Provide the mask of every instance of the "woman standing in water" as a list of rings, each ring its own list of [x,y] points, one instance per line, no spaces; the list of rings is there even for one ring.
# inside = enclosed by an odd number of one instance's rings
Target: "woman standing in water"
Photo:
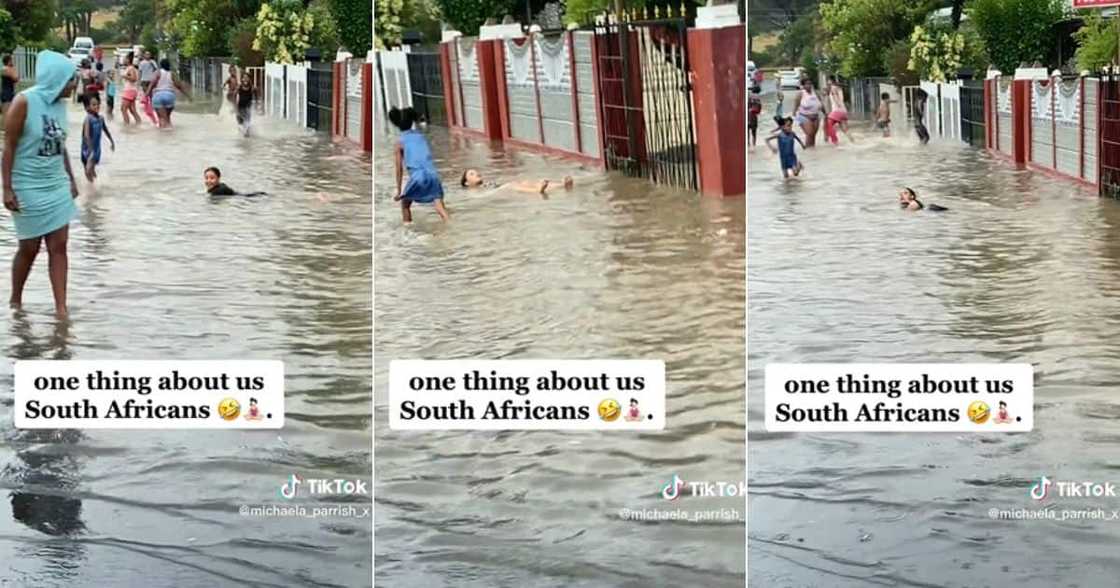
[[[175,88],[177,88],[190,98],[189,91],[181,81],[176,80],[171,70],[171,65],[169,60],[165,58],[160,61],[160,70],[156,73],[148,90],[152,103],[158,114],[160,128],[171,128],[171,114],[175,106],[176,98]]]
[[[794,107],[796,114],[797,120],[805,134],[805,148],[811,148],[815,146],[815,138],[819,127],[822,104],[819,96],[815,93],[812,81],[806,77],[801,83],[802,89],[796,99]]]
[[[8,110],[15,96],[15,91],[16,85],[19,81],[19,76],[13,64],[12,55],[5,55],[3,59],[3,69],[0,75],[0,114],[5,114]]]
[[[4,207],[12,213],[19,245],[13,261],[10,307],[21,308],[23,289],[41,245],[45,240],[49,258],[49,273],[56,313],[61,318],[67,317],[68,227],[78,212],[74,200],[79,194],[65,144],[68,125],[66,100],[75,90],[74,66],[64,55],[51,51],[42,51],[37,55],[36,85],[16,96],[4,121],[5,133],[2,162]]]
[[[121,93],[121,110],[125,126],[130,125],[130,115],[137,125],[139,124],[141,119],[136,107],[136,100],[138,95],[139,89],[137,85],[139,78],[139,72],[133,64],[134,58],[134,53],[129,53],[125,59],[124,71],[121,77],[124,83]]]

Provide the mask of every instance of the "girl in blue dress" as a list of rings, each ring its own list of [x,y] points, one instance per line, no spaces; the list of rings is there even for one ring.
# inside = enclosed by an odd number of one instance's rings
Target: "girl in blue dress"
[[[804,166],[798,161],[795,151],[795,143],[800,144],[803,150],[806,146],[793,130],[793,119],[786,116],[783,120],[781,130],[775,134],[767,138],[766,142],[769,147],[780,155],[780,161],[783,177],[787,179],[792,175],[797,177],[801,172]],[[771,142],[776,139],[779,144],[776,150]]]
[[[412,108],[399,109],[393,108],[389,113],[389,120],[402,131],[396,155],[396,181],[397,191],[394,200],[401,203],[403,223],[412,223],[411,208],[412,203],[432,204],[443,221],[447,221],[449,216],[443,202],[444,193],[441,181],[432,159],[430,148],[424,136],[413,128],[419,117]],[[402,189],[402,178],[405,167],[408,171],[408,181]]]

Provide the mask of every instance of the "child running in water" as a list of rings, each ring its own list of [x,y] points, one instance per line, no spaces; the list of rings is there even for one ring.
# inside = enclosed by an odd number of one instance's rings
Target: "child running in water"
[[[543,179],[536,182],[528,181],[517,181],[500,185],[494,184],[488,185],[496,191],[506,189],[529,193],[535,193],[547,197],[547,190],[553,181],[547,179]],[[476,169],[471,168],[464,171],[461,178],[461,187],[469,188],[487,187],[480,172]],[[566,176],[561,182],[565,190],[571,190],[575,183],[571,176]]]
[[[762,109],[762,103],[761,99],[758,95],[761,89],[756,85],[751,88],[751,94],[748,100],[748,125],[750,144],[753,150],[757,143],[757,132],[759,119]]]
[[[236,91],[236,117],[239,128],[245,137],[249,137],[253,100],[255,91],[252,85],[252,81],[247,73],[241,77],[240,83]]]
[[[805,148],[805,143],[793,132],[793,118],[786,117],[783,121],[781,131],[767,138],[766,143],[773,151],[780,154],[780,160],[783,178],[789,179],[791,171],[793,176],[798,176],[803,169],[795,154],[795,142]],[[771,143],[775,138],[779,142],[776,150]]]
[[[81,150],[81,160],[84,167],[87,180],[93,183],[97,176],[95,169],[99,163],[101,154],[102,132],[109,138],[111,150],[115,151],[115,142],[104,120],[99,114],[100,104],[100,99],[96,93],[86,95],[85,101],[87,116],[83,126]]]
[[[107,74],[106,93],[106,99],[107,109],[106,118],[111,121],[113,120],[115,96],[116,96],[116,73],[114,70],[110,70]]]
[[[412,223],[411,206],[413,202],[433,205],[444,223],[450,219],[443,202],[444,191],[439,175],[432,160],[430,148],[424,136],[413,128],[419,117],[414,109],[409,107],[402,110],[394,108],[389,111],[389,119],[401,132],[399,143],[396,153],[396,194],[393,200],[401,203],[402,219],[405,224]],[[403,172],[406,167],[408,171],[408,181],[402,189]]]

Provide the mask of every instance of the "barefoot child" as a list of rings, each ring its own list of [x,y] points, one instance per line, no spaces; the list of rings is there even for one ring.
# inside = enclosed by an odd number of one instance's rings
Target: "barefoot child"
[[[412,203],[432,204],[443,221],[449,221],[449,216],[443,202],[444,191],[437,171],[432,160],[430,148],[424,136],[413,128],[419,117],[413,108],[409,107],[402,110],[394,108],[389,111],[389,119],[401,132],[399,143],[396,153],[396,194],[393,201],[400,201],[403,221],[406,225],[412,222],[411,207]],[[403,172],[407,167],[409,179],[402,189]]]
[[[115,151],[115,144],[108,127],[99,113],[100,105],[100,99],[96,93],[87,94],[85,102],[87,115],[83,126],[81,150],[81,160],[84,167],[87,180],[92,183],[97,176],[95,169],[99,163],[101,154],[102,132],[109,138],[111,150]]]
[[[536,181],[516,181],[501,185],[490,185],[496,191],[507,189],[529,193],[534,193],[545,196],[552,181],[547,179]],[[476,188],[485,187],[484,181],[480,172],[476,169],[471,168],[464,171],[461,178],[461,186],[465,188]],[[566,190],[571,190],[574,184],[572,176],[567,176],[560,182]]]
[[[890,109],[890,105],[897,101],[891,99],[889,93],[885,92],[881,94],[881,100],[877,112],[876,127],[882,131],[883,137],[890,137],[891,114]]]
[[[242,76],[239,86],[236,91],[236,117],[239,128],[245,137],[249,137],[253,100],[255,91],[252,85],[252,81],[248,74]]]
[[[781,131],[767,138],[766,143],[772,150],[780,154],[780,160],[783,178],[789,179],[791,171],[793,176],[798,176],[803,168],[795,155],[795,142],[805,148],[805,143],[793,132],[793,118],[786,117],[783,121]],[[776,138],[778,142],[778,149],[773,148],[772,142]]]
[[[750,145],[753,150],[757,143],[757,134],[759,119],[762,109],[762,102],[759,96],[760,90],[759,86],[754,86],[750,90],[751,94],[748,100],[748,128]]]

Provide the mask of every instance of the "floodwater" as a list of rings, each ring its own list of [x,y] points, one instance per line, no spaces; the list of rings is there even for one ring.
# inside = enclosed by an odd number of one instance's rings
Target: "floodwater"
[[[861,123],[856,145],[823,146],[800,156],[807,167],[801,180],[782,182],[777,159],[761,147],[750,156],[749,283],[749,552],[752,586],[1092,587],[1114,585],[1120,566],[1114,547],[1120,539],[1118,521],[990,521],[988,509],[1037,508],[1027,493],[1042,474],[1056,480],[1114,482],[1120,462],[1120,406],[1114,393],[1120,378],[1120,349],[1116,344],[1120,312],[1120,204],[1062,180],[1023,170],[963,144],[917,145],[913,130],[896,123],[896,138],[883,141]],[[764,367],[769,362],[1029,362],[1035,366],[1035,431],[1017,434],[776,434],[764,430]],[[913,187],[924,201],[950,207],[945,213],[900,211],[896,195],[903,186]],[[1059,509],[1120,507],[1117,498],[1053,500]]]
[[[742,517],[744,499],[688,496],[670,504],[659,495],[674,473],[686,480],[741,482],[744,478],[744,201],[708,199],[543,156],[505,152],[432,126],[427,133],[445,188],[452,221],[444,226],[430,207],[413,204],[414,224],[405,228],[393,198],[393,143],[397,134],[377,128],[375,187],[375,317],[377,584],[400,587],[580,587],[676,585],[741,587],[744,583],[745,532],[741,521],[703,523],[626,521],[617,515],[622,508],[737,509]],[[664,359],[668,373],[667,428],[662,432],[628,434],[560,431],[390,431],[386,403],[389,360],[406,359]],[[574,191],[556,190],[548,200],[522,193],[475,197],[458,186],[465,166],[480,167],[492,181],[575,176]]]
[[[281,431],[13,431],[12,363],[0,365],[0,586],[70,587],[369,586],[371,579],[370,519],[255,518],[238,516],[238,506],[281,503],[277,491],[293,472],[308,478],[370,478],[370,315],[370,159],[308,132],[257,118],[258,137],[239,138],[231,116],[213,116],[214,104],[185,104],[172,132],[111,126],[118,143],[115,153],[104,145],[100,182],[94,195],[81,179],[80,218],[70,227],[70,324],[54,321],[44,249],[26,287],[24,316],[0,316],[5,355],[11,359],[281,359],[286,368],[286,426]],[[223,179],[237,190],[269,192],[267,197],[212,200],[203,194],[203,167],[222,167]],[[68,146],[77,166],[81,114],[72,106]],[[3,220],[0,256],[7,265],[15,247],[10,220]],[[292,501],[312,507],[311,498]]]

